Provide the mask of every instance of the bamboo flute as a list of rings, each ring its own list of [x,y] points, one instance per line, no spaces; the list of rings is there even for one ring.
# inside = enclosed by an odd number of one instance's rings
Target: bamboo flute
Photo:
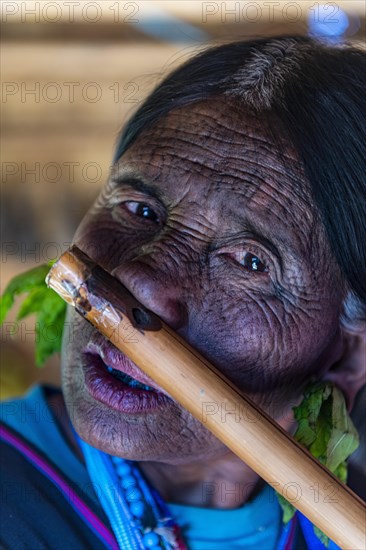
[[[262,478],[272,486],[336,543],[343,549],[366,549],[366,514],[365,503],[315,459],[274,421],[229,381],[212,365],[158,317],[140,304],[124,286],[74,246],[55,263],[47,277],[47,284],[89,321],[123,353],[196,418]]]

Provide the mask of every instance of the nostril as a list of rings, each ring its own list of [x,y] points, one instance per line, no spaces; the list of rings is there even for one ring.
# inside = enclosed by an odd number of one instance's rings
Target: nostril
[[[186,323],[187,313],[185,304],[181,303],[181,290],[175,281],[168,279],[165,272],[160,272],[145,263],[136,260],[122,264],[113,270],[112,275],[118,279],[131,293],[134,297],[141,305],[133,304],[136,307],[131,307],[131,320],[133,319],[137,327],[144,330],[146,325],[150,325],[153,321],[154,316],[157,316],[174,330],[176,330]]]
[[[139,308],[133,308],[132,310],[132,314],[134,319],[136,323],[139,327],[143,328],[148,325],[151,321],[151,318],[149,314],[145,311]]]

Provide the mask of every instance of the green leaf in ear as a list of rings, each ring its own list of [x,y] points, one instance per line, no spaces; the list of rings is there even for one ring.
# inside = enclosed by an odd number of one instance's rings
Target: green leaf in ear
[[[321,382],[311,386],[305,391],[303,399],[299,406],[294,407],[294,415],[298,425],[294,438],[307,449],[316,458],[345,484],[347,480],[347,459],[357,448],[359,444],[359,438],[358,433],[348,413],[344,396],[338,388],[329,382]],[[278,495],[279,502],[283,510],[283,520],[286,524],[295,513],[295,509],[282,495]],[[314,526],[314,531],[323,544],[329,545],[329,538]]]

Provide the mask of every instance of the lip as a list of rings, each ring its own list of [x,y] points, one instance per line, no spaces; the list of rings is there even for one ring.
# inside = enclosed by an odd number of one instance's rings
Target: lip
[[[115,410],[131,414],[156,411],[172,403],[172,399],[160,388],[127,357],[114,346],[102,335],[97,332],[91,339],[82,352],[82,365],[84,373],[86,388],[93,398]],[[107,370],[107,366],[127,375],[144,385],[148,385],[152,389],[146,390],[139,388],[133,388],[112,376]]]

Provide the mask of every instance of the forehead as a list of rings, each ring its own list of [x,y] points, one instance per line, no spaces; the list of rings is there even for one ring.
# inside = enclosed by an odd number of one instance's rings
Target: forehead
[[[235,216],[235,212],[249,211],[259,219],[265,219],[267,224],[292,225],[301,218],[302,228],[313,225],[313,207],[308,186],[296,153],[283,138],[273,138],[267,116],[246,112],[234,103],[223,99],[216,99],[182,107],[173,111],[149,128],[145,129],[122,157],[117,166],[117,170],[127,170],[157,186],[162,197],[175,198],[178,203],[180,196],[188,193],[193,200],[206,201],[207,208],[212,204],[228,210]]]

